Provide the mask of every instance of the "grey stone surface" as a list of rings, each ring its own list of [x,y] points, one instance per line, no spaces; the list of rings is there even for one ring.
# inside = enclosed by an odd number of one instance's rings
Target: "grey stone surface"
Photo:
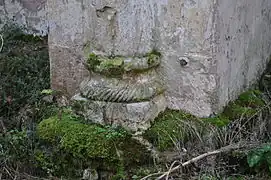
[[[217,94],[218,100],[218,107],[223,106],[229,100],[234,99],[243,91],[255,83],[259,79],[261,74],[265,68],[271,53],[271,0],[265,0],[256,1],[252,0],[241,0],[237,1],[231,0],[223,1],[225,0],[218,0],[218,6],[216,12],[216,23],[215,42],[216,46],[214,49],[214,56],[217,60],[217,84],[218,90]]]
[[[98,75],[94,75],[89,79],[85,79],[81,84],[79,89],[82,96],[89,99],[94,100],[110,102],[119,102],[126,103],[137,102],[148,101],[157,96],[158,95],[162,94],[165,90],[162,83],[154,72],[147,72],[145,73],[140,73],[140,75],[134,75],[131,77],[126,77],[122,79],[116,78],[102,77]]]
[[[98,180],[99,178],[98,172],[94,169],[89,168],[84,170],[82,179],[85,180]]]
[[[26,32],[29,33],[43,36],[48,34],[47,7],[46,5],[47,1],[45,0],[0,0],[0,18],[2,26],[5,22],[11,23],[9,22],[13,22],[25,28]]]

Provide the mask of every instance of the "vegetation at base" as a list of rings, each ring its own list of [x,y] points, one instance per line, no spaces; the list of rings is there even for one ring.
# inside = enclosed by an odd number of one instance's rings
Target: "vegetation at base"
[[[223,114],[231,120],[237,119],[243,117],[247,117],[245,118],[251,117],[257,113],[265,104],[265,103],[263,100],[263,93],[258,90],[248,90],[240,95],[238,99],[233,102],[230,102],[228,106],[225,109],[223,113]]]
[[[222,113],[216,116],[207,118],[198,118],[188,113],[181,111],[167,110],[159,115],[155,120],[151,127],[145,133],[145,137],[162,151],[174,147],[176,142],[183,142],[183,143],[196,137],[200,137],[206,130],[210,129],[209,125],[212,125],[220,128],[224,127],[228,125],[233,121],[242,117],[249,118],[255,115],[265,104],[262,97],[263,93],[258,90],[248,90],[240,95],[238,99],[234,101],[229,103]]]
[[[161,151],[165,150],[169,148],[174,147],[175,143],[175,142],[184,141],[197,137],[200,137],[203,132],[203,130],[204,124],[194,116],[185,112],[181,111],[170,110],[166,110],[166,111],[160,114],[156,119],[150,128],[145,132],[144,137],[150,141],[152,143]]]
[[[116,152],[118,145],[130,138],[129,134],[124,130],[120,128],[118,129],[114,129],[110,127],[103,127],[93,124],[94,125],[84,124],[80,122],[80,118],[76,116],[69,112],[63,112],[60,119],[58,116],[54,116],[39,123],[38,128],[38,133],[41,138],[55,145],[59,144],[61,149],[62,148],[73,154],[74,157],[81,158],[85,157],[94,158],[99,158],[111,160],[118,159]]]
[[[18,114],[19,110],[26,111],[26,106],[31,106],[31,112],[35,111],[34,116],[38,115],[39,107],[40,102],[43,96],[40,92],[44,89],[48,89],[50,86],[50,70],[48,50],[46,42],[46,37],[42,38],[24,34],[19,27],[12,25],[5,25],[1,30],[0,34],[3,36],[3,48],[0,54],[0,83],[1,81],[0,90],[0,116],[4,118],[6,126],[11,127],[17,123],[12,120],[14,115]]]
[[[91,163],[91,167],[96,166],[96,168],[103,168],[110,169],[117,172],[117,176],[123,174],[125,166],[132,166],[146,161],[150,156],[149,152],[141,145],[137,141],[132,139],[130,134],[122,128],[115,128],[108,126],[102,126],[95,124],[84,124],[82,119],[78,116],[74,115],[71,111],[65,109],[60,117],[57,115],[44,120],[39,123],[37,130],[40,138],[48,143],[53,147],[71,155],[79,161],[84,162],[83,160],[86,159]]]
[[[266,144],[253,150],[249,152],[247,157],[247,161],[249,165],[249,167],[254,168],[255,171],[260,172],[258,171],[263,171],[264,168],[267,168],[271,176],[271,144]]]

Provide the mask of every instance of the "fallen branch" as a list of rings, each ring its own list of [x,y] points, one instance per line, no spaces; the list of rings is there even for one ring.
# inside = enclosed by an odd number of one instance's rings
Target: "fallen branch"
[[[172,170],[172,169],[177,161],[174,161],[171,165],[167,174],[166,179],[167,180],[168,180],[170,173]]]
[[[214,155],[231,151],[239,149],[246,148],[250,147],[250,148],[258,146],[260,144],[254,144],[244,145],[240,146],[239,144],[233,144],[226,146],[216,150],[208,152],[205,153],[193,158],[192,159],[185,162],[181,164],[176,166],[173,169],[172,167],[167,171],[166,172],[162,172],[154,173],[142,178],[141,180],[145,180],[149,178],[155,176],[160,175],[162,175],[158,177],[157,180],[160,180],[166,176],[168,179],[169,174],[183,167],[187,166],[200,160],[209,156],[210,156]]]

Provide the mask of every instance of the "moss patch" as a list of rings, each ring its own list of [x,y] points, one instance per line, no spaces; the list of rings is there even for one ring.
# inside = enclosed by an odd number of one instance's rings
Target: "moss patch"
[[[222,127],[227,125],[231,122],[230,121],[229,117],[228,117],[223,114],[222,114],[220,115],[219,115],[215,117],[205,118],[201,118],[202,121],[203,119],[203,121],[213,125],[215,126]]]
[[[152,50],[151,52],[147,54],[148,65],[151,67],[153,67],[159,64],[160,63],[161,53],[156,50]]]
[[[91,162],[96,162],[97,166],[103,166],[107,163],[106,168],[113,168],[113,169],[121,164],[124,166],[139,164],[146,161],[150,156],[149,152],[140,144],[136,141],[132,139],[130,134],[121,128],[114,128],[107,126],[106,127],[93,124],[86,124],[82,123],[82,119],[68,111],[64,111],[61,116],[54,116],[48,119],[42,121],[38,126],[38,133],[41,139],[45,140],[46,142],[51,143],[54,147],[58,147],[67,153],[71,154],[74,158],[83,159],[87,159]]]
[[[148,53],[144,56],[138,58],[143,58],[143,62],[137,62],[137,60],[133,59],[129,62],[125,62],[125,58],[120,56],[108,57],[104,57],[96,55],[93,53],[89,54],[87,62],[88,68],[91,71],[103,74],[107,76],[119,76],[125,73],[126,72],[132,72],[137,73],[143,72],[150,69],[151,68],[159,65],[160,64],[160,60],[161,54],[157,51],[153,51],[149,53]]]
[[[201,121],[194,116],[182,111],[166,110],[166,111],[158,116],[150,128],[145,132],[144,137],[147,139],[162,151],[173,147],[175,142],[183,141],[183,142],[195,137],[199,135],[203,132],[203,126],[204,128],[202,121]]]
[[[256,114],[260,108],[264,106],[266,104],[265,103],[262,98],[262,93],[258,90],[250,90],[241,94],[237,100],[229,103],[227,107],[224,110],[222,114],[227,117],[231,120],[234,120],[243,117],[248,118],[246,117],[250,117]]]
[[[94,71],[97,72],[104,74],[108,76],[119,76],[123,74],[125,70],[124,69],[124,59],[121,57],[113,57],[115,58],[111,58],[103,59],[105,58],[100,58],[100,62],[98,66],[96,66]]]
[[[87,63],[89,70],[94,70],[95,66],[99,65],[100,63],[99,58],[98,60],[98,56],[93,53],[92,53],[90,54],[89,55],[87,61]]]

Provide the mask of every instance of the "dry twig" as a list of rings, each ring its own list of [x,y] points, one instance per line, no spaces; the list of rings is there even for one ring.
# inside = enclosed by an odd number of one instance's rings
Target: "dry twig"
[[[166,176],[168,179],[169,174],[181,168],[189,165],[200,160],[209,156],[210,156],[214,155],[231,151],[244,148],[250,148],[255,147],[259,144],[246,144],[241,146],[240,144],[233,144],[226,146],[216,150],[207,152],[191,159],[181,164],[174,167],[175,168],[170,167],[170,168],[168,171],[164,172],[160,172],[148,175],[148,176],[142,178],[141,180],[145,180],[149,178],[155,176],[160,175],[162,175],[158,177],[157,180],[160,180]]]
[[[4,44],[4,40],[2,35],[0,35],[1,42],[0,51],[1,52],[3,48]]]

